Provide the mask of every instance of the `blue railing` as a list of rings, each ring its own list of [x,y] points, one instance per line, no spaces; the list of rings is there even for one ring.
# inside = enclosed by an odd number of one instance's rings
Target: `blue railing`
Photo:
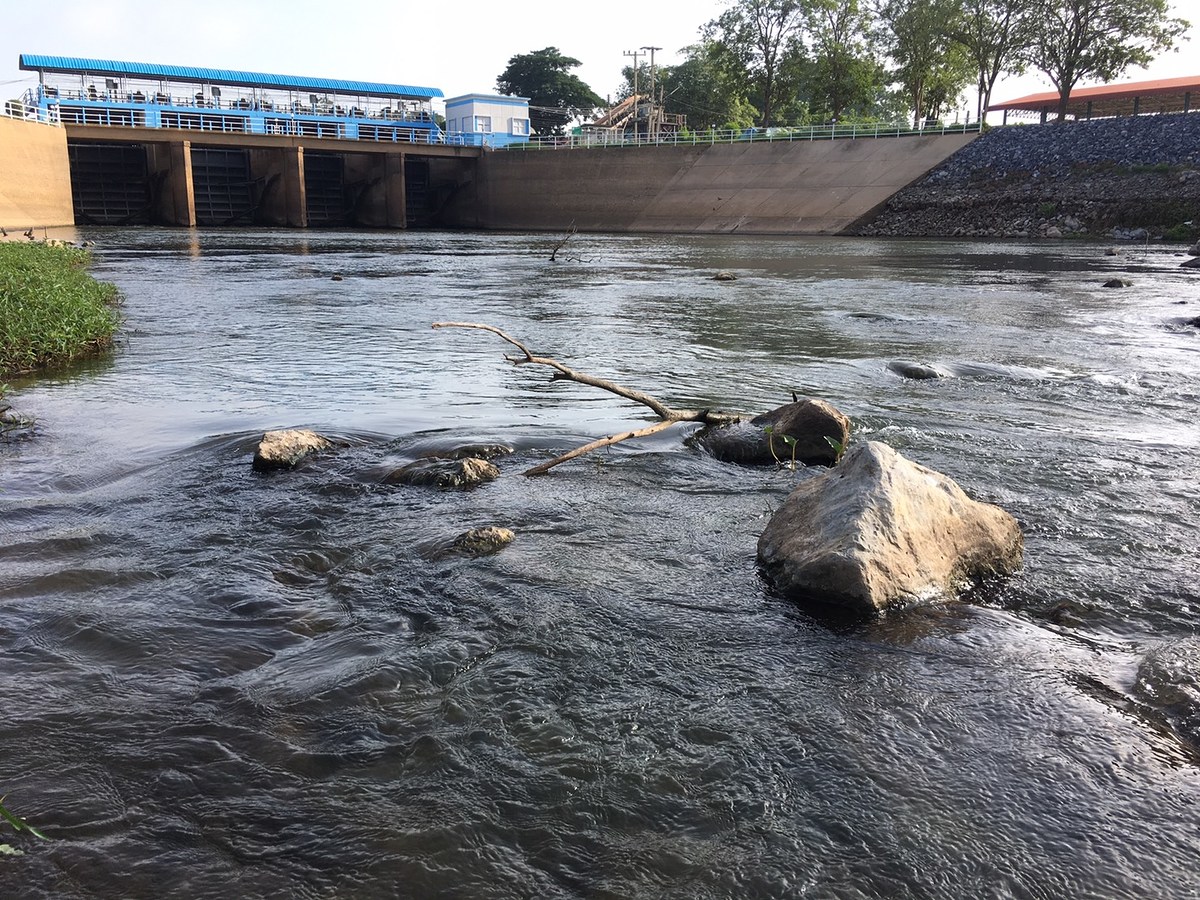
[[[379,142],[433,144],[462,143],[448,138],[433,120],[432,113],[382,109],[369,112],[364,108],[323,103],[278,102],[259,98],[239,98],[223,102],[200,95],[179,98],[165,93],[128,92],[114,95],[81,91],[61,92],[42,88],[26,91],[23,101],[8,101],[5,114],[23,118],[34,118],[55,124],[114,127],[165,128],[231,134],[281,135]]]

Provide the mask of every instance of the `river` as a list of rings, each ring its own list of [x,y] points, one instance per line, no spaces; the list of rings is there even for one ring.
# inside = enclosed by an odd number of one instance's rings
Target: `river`
[[[0,834],[26,855],[0,858],[5,897],[824,898],[1159,898],[1200,897],[1200,581],[1196,564],[1200,514],[1200,337],[1181,320],[1200,314],[1200,280],[1170,247],[1124,247],[1113,257],[1094,244],[576,235],[551,263],[553,237],[509,234],[81,229],[96,244],[94,274],[120,286],[126,324],[112,358],[13,385],[14,407],[38,418],[36,434],[0,446],[0,795],[51,840]],[[846,623],[772,594],[755,569],[755,540],[792,485],[814,473],[724,465],[686,445],[686,426],[588,456],[530,480],[519,471],[589,439],[649,423],[646,409],[502,358],[509,347],[488,332],[430,329],[440,319],[491,323],[571,366],[646,391],[673,405],[761,412],[800,394],[828,399],[853,420],[852,441],[881,440],[1017,516],[1026,535],[1025,570],[991,594]],[[382,475],[425,453],[480,442],[509,445],[499,481],[461,493],[385,484]],[[285,474],[255,474],[250,459],[263,430],[295,425],[337,437],[342,449]],[[495,523],[515,530],[516,542],[493,557],[448,556],[438,549],[464,529]],[[907,381],[888,368],[899,360],[938,366],[950,377]]]

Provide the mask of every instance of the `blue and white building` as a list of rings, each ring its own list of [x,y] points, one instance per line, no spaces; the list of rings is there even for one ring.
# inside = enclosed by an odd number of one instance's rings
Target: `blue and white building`
[[[494,147],[503,147],[511,144],[528,142],[531,133],[529,115],[529,98],[477,93],[472,93],[447,99],[445,103],[446,131],[464,144]]]

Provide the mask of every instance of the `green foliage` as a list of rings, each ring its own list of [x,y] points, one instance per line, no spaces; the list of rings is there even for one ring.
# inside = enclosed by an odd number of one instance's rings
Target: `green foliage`
[[[564,55],[555,47],[548,47],[541,50],[511,57],[505,70],[497,79],[497,88],[502,94],[529,98],[531,124],[536,134],[562,134],[565,127],[572,119],[589,116],[605,102],[569,70],[582,64],[578,60]]]
[[[675,66],[659,69],[657,79],[667,112],[686,115],[693,130],[704,131],[714,128],[742,129],[753,125],[759,114],[746,97],[747,76],[726,48],[712,41],[705,41],[683,49],[684,60]],[[643,76],[639,74],[639,88]]]
[[[1058,210],[1058,204],[1053,201],[1047,201],[1039,204],[1036,211],[1039,218],[1049,218],[1055,215]]]
[[[1001,73],[1021,74],[1025,69],[1024,49],[1030,43],[1035,25],[1030,0],[960,0],[946,29],[948,36],[962,47],[975,68],[978,93],[976,118],[981,121],[987,108],[996,81]]]
[[[84,270],[90,258],[86,251],[58,244],[11,242],[0,242],[0,375],[20,373],[61,363],[108,349],[119,322],[116,306],[118,295],[114,286],[96,281]]]
[[[1030,64],[1047,75],[1060,93],[1058,121],[1064,120],[1070,93],[1081,79],[1112,81],[1131,66],[1145,67],[1161,52],[1171,48],[1190,26],[1185,20],[1169,17],[1169,0],[1033,0],[1033,19],[1036,24],[1028,54]]]
[[[840,461],[844,455],[846,448],[842,442],[830,436],[825,436],[824,438],[827,444],[834,450],[835,456],[835,462],[840,462]]]
[[[1164,230],[1163,234],[1163,238],[1168,241],[1191,242],[1200,237],[1200,229],[1191,221],[1176,224]]]
[[[806,11],[808,41],[813,55],[801,80],[808,95],[811,119],[820,122],[848,122],[873,117],[878,112],[878,100],[885,90],[886,76],[873,44],[873,31],[868,11],[856,0],[827,0],[812,4]]]
[[[955,16],[956,0],[887,0],[878,8],[888,52],[896,66],[893,77],[901,84],[908,99],[914,127],[919,127],[922,119],[936,119],[945,106],[955,104],[963,90],[972,77],[972,65],[965,48],[948,37],[947,25]]]
[[[795,471],[797,463],[796,460],[796,455],[798,443],[796,438],[792,435],[787,433],[781,433],[780,436],[785,445],[791,448],[791,452],[790,463],[787,464],[791,470]],[[763,429],[768,438],[768,443],[769,449],[776,462],[780,466],[785,465],[784,461],[777,455],[774,444],[774,427],[769,425]]]
[[[762,111],[759,124],[765,127],[787,123],[778,114],[796,94],[796,77],[801,67],[802,47],[801,39],[804,22],[804,4],[799,0],[734,0],[729,8],[705,26],[705,37],[729,59],[728,70],[742,73],[747,80],[749,99]]]
[[[0,822],[7,822],[17,833],[26,832],[41,840],[49,840],[43,833],[17,816],[4,806],[3,800],[7,797],[0,797]],[[6,843],[0,842],[0,855],[15,856],[21,856],[24,852]]]

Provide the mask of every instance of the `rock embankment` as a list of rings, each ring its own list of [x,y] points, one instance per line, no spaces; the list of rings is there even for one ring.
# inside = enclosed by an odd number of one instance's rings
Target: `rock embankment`
[[[1195,240],[1200,234],[1200,113],[1106,119],[1057,125],[1015,126],[989,130],[921,179],[893,196],[873,217],[858,222],[849,233],[877,236],[1058,238],[1072,236],[1133,240],[1156,238]]]

